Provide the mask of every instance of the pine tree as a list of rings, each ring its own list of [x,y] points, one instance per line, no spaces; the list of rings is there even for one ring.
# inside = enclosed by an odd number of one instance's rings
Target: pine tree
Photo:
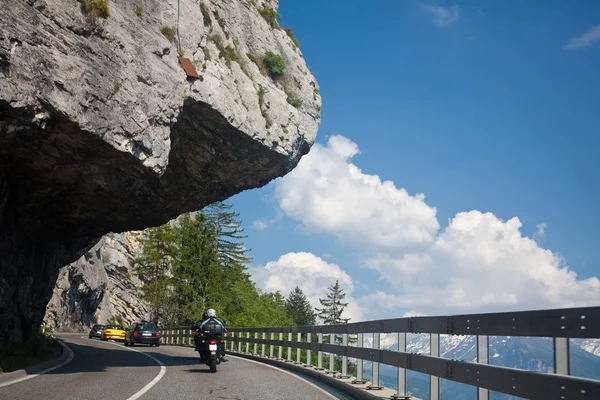
[[[286,302],[286,306],[287,312],[292,319],[294,324],[300,326],[314,325],[316,321],[316,316],[312,307],[301,289],[297,285],[294,290],[290,294]]]
[[[246,239],[248,235],[243,235],[243,229],[240,222],[238,213],[231,211],[232,206],[221,202],[216,202],[205,208],[206,215],[214,225],[216,237],[215,246],[215,250],[218,255],[219,267],[244,266],[252,262],[248,255],[249,250],[245,249],[241,240]]]
[[[342,302],[346,296],[337,279],[335,284],[329,287],[325,298],[320,298],[319,300],[323,308],[316,310],[320,313],[318,315],[325,325],[347,324],[350,318],[342,318],[341,316],[348,303],[344,303]],[[337,355],[334,358],[334,369],[341,372],[342,360],[341,356]],[[342,344],[342,335],[334,335],[334,344]],[[349,336],[348,339],[348,344],[353,343],[357,340]]]
[[[346,295],[340,285],[338,280],[336,280],[335,284],[329,287],[325,298],[319,298],[320,304],[324,307],[320,309],[317,307],[318,317],[322,320],[325,325],[332,325],[346,323],[350,320],[349,318],[345,319],[341,318],[341,316],[348,303],[342,303]]]
[[[216,308],[213,304],[218,299],[221,288],[221,278],[217,263],[217,256],[214,245],[216,240],[212,222],[205,213],[199,212],[191,216],[186,214],[180,218],[176,231],[177,252],[173,264],[173,280],[176,293],[178,308],[178,318],[181,323],[187,323],[199,320],[203,312],[209,307]]]
[[[169,303],[171,295],[169,272],[174,251],[173,240],[174,242],[173,231],[170,225],[166,224],[165,225],[145,230],[140,240],[142,247],[142,255],[134,260],[134,264],[136,272],[143,285],[143,297],[148,303],[150,308],[152,321],[158,322],[163,320],[164,312],[165,308]]]
[[[216,202],[205,208],[204,212],[212,224],[215,236],[214,249],[216,253],[220,283],[223,289],[219,298],[219,304],[215,308],[219,308],[227,314],[231,313],[231,309],[236,307],[239,300],[235,292],[229,289],[238,282],[244,283],[245,288],[250,282],[250,276],[247,271],[247,267],[251,260],[248,254],[250,250],[245,248],[243,244],[243,239],[247,238],[241,226],[242,222],[239,218],[239,214],[231,210],[233,206],[220,202]]]

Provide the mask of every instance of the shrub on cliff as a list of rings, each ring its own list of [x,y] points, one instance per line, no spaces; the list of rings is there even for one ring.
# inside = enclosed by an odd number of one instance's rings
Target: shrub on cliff
[[[268,71],[271,76],[276,79],[283,75],[286,66],[285,62],[281,56],[273,53],[269,51],[265,54],[264,59],[264,64]]]
[[[107,0],[83,0],[81,3],[82,12],[90,17],[95,18],[108,18],[110,15],[110,11],[109,6]]]
[[[170,41],[172,42],[174,39],[177,33],[177,32],[176,28],[172,27],[164,26],[160,28],[160,32]]]
[[[276,11],[271,9],[265,8],[263,8],[259,10],[260,15],[268,22],[271,27],[275,28],[279,26],[277,21],[281,19],[281,15]]]

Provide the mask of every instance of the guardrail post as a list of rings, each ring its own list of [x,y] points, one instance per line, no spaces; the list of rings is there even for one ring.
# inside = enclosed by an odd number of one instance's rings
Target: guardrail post
[[[290,362],[291,362],[292,358],[292,347],[290,346],[288,346],[287,357],[287,361]],[[292,334],[290,331],[288,334],[288,342],[291,342],[293,339]]]
[[[232,339],[231,344],[230,346],[232,353],[234,350],[235,343]],[[231,339],[235,338],[235,332],[231,332]]]
[[[406,387],[406,368],[398,368],[397,396],[407,396]],[[402,332],[403,333],[398,333],[397,339],[398,345],[398,352],[406,352],[406,333]]]
[[[335,361],[334,359],[335,355],[333,353],[329,353],[329,373],[334,373],[334,365]],[[335,344],[335,336],[333,333],[329,335],[329,344]]]
[[[241,342],[242,336],[242,332],[239,332],[239,337],[240,341],[238,341],[238,353],[242,353],[242,340]]]
[[[269,357],[272,358],[274,357],[274,345],[272,344],[270,344],[270,353]],[[272,342],[274,339],[274,332],[271,332],[270,338]]]
[[[569,339],[562,337],[553,337],[554,353],[554,373],[564,375],[570,375],[570,356]]]
[[[256,342],[254,343],[253,354],[256,355],[258,354],[257,346],[258,346]],[[258,332],[255,332],[254,339],[257,340],[258,338]]]
[[[358,384],[364,384],[365,382],[363,379],[363,365],[364,361],[361,359],[357,359],[357,376],[353,383]],[[358,333],[357,336],[357,347],[364,347],[364,338],[363,333]]]
[[[379,383],[380,381],[380,367],[379,362],[372,361],[372,376],[371,385],[367,387],[373,389],[382,389]],[[373,349],[380,349],[380,333],[376,331],[373,335]]]
[[[296,349],[297,353],[297,357],[296,362],[297,364],[301,364],[301,349],[299,348]],[[297,341],[300,342],[301,342],[301,333],[297,333]]]
[[[440,396],[440,382],[439,377],[430,375],[430,400],[439,400]],[[430,336],[430,355],[434,357],[440,357],[440,335],[436,333],[432,333]]]
[[[176,344],[179,345],[180,334],[180,330],[177,330]]]
[[[322,364],[323,358],[323,354],[321,350],[319,349],[318,353],[318,357],[317,370],[323,370]],[[321,344],[323,343],[323,335],[322,333],[318,333],[318,343]]]
[[[342,357],[342,374],[341,378],[349,378],[348,373],[348,358],[345,354]],[[348,334],[344,333],[342,337],[342,345],[347,347],[348,343]]]
[[[489,364],[489,337],[486,335],[478,335],[477,338],[477,362],[481,364]],[[484,388],[478,388],[478,400],[490,400],[490,395],[489,390]]]
[[[250,345],[249,341],[246,341],[245,346],[245,353],[248,354],[249,354],[249,345]],[[246,335],[246,339],[249,339],[250,337],[250,332],[247,332]]]
[[[261,346],[261,356],[264,357],[265,357],[265,344],[264,342],[266,338],[266,333],[264,332],[262,332],[262,338],[263,342]]]
[[[283,346],[280,344],[278,348],[278,360],[283,360],[282,355],[283,357]],[[283,341],[283,332],[280,332],[279,335],[279,340],[282,341]]]
[[[311,350],[309,347],[307,350],[307,360],[306,364],[309,368],[311,365]],[[307,333],[307,341],[309,344],[313,342],[312,341],[311,333]]]

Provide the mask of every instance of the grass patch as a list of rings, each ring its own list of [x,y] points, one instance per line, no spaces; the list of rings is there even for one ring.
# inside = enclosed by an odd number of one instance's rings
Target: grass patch
[[[283,133],[286,133],[286,135],[289,131],[287,127],[288,126],[282,125],[281,126]]]
[[[296,108],[300,108],[301,107],[303,103],[295,94],[291,93],[287,93],[287,102]]]
[[[81,3],[81,9],[84,14],[92,18],[102,18],[107,19],[110,15],[110,9],[107,0],[82,0]]]
[[[212,21],[208,8],[204,2],[201,2],[200,5],[201,12],[203,16],[203,20],[204,24],[209,26],[212,27]]]
[[[237,47],[239,46],[239,40],[237,36],[234,36],[233,41],[234,46]]]
[[[204,54],[205,60],[211,60],[211,56],[210,49],[207,47],[205,47],[202,49]]]
[[[177,52],[179,56],[179,57],[183,57],[184,55],[184,51],[182,49],[178,49]]]
[[[160,28],[160,32],[171,42],[175,39],[177,32],[176,28],[173,27],[163,26]]]
[[[223,39],[222,38],[220,34],[215,34],[210,37],[220,51],[223,51],[224,49]]]
[[[279,27],[278,20],[281,20],[281,16],[277,11],[267,8],[263,8],[258,10],[261,16],[268,22],[271,27],[275,28]]]
[[[143,13],[143,6],[137,5],[136,4],[135,11],[135,12],[138,17],[142,17]]]
[[[226,65],[231,68],[231,62],[233,61],[237,62],[241,61],[239,56],[234,48],[228,45],[219,53],[219,57],[220,57],[226,60]]]
[[[267,70],[269,74],[273,79],[277,79],[283,75],[286,66],[285,62],[281,56],[277,54],[273,53],[269,51],[265,54],[264,58],[263,63]]]
[[[120,82],[115,82],[114,85],[114,93],[116,93],[121,89],[122,85],[122,83]]]
[[[299,41],[298,40],[295,36],[291,28],[283,28],[283,29],[287,34],[289,36],[293,43],[296,48],[300,47]]]
[[[4,347],[0,347],[0,372],[9,372],[20,369],[51,359],[55,354],[56,350],[59,345],[57,341],[39,333],[38,335],[22,343],[15,343]]]
[[[317,101],[317,96],[319,96],[320,92],[319,88],[314,88],[313,93],[313,100]]]
[[[249,2],[252,6],[256,6],[256,0],[249,0]]]

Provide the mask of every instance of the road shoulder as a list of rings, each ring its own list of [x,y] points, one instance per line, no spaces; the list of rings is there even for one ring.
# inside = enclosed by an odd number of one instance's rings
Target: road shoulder
[[[61,339],[57,339],[58,345],[59,343],[60,352],[57,357],[29,367],[24,369],[14,371],[7,373],[0,374],[0,388],[24,381],[49,372],[66,365],[71,362],[74,356],[72,351]]]

